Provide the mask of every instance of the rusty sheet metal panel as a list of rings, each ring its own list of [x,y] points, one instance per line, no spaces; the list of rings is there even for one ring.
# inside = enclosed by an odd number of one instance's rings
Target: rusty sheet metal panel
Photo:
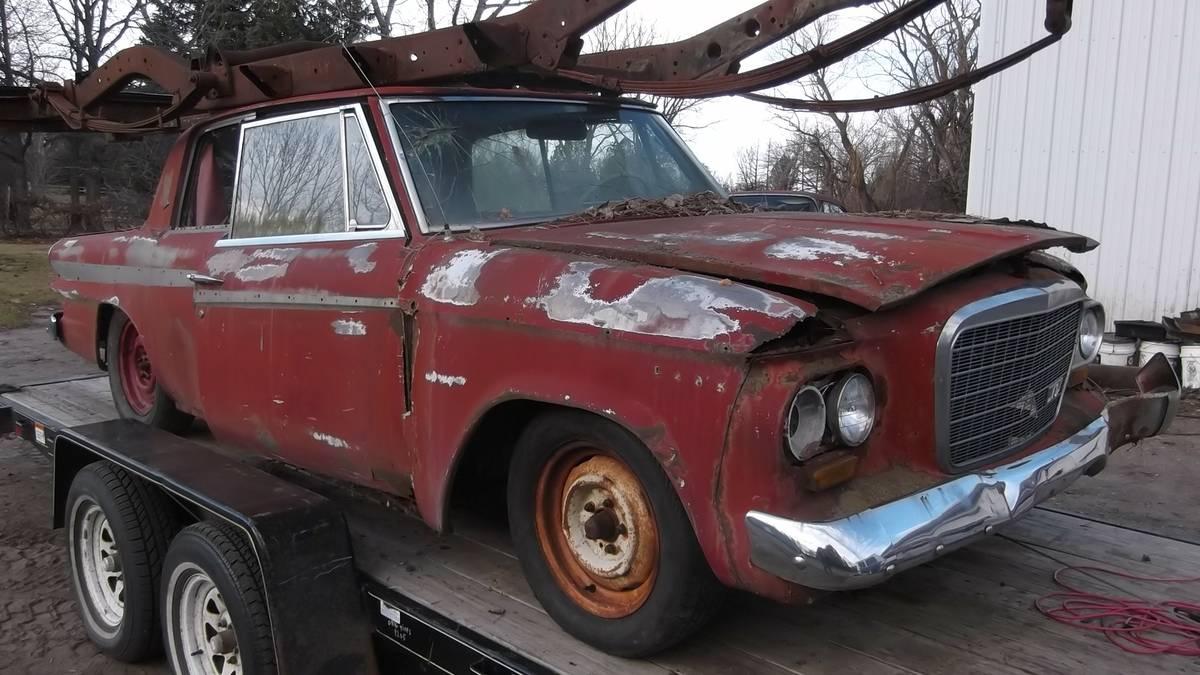
[[[989,272],[932,290],[920,301],[882,313],[866,314],[845,324],[852,341],[806,352],[765,357],[753,362],[734,411],[717,486],[716,501],[737,585],[789,603],[807,599],[806,592],[751,565],[746,534],[740,520],[750,509],[779,514],[802,521],[825,521],[844,517],[946,481],[948,476],[936,463],[932,376],[938,338],[947,319],[960,307],[980,298],[1027,285],[1032,279],[1007,273]],[[847,451],[859,458],[854,480],[826,491],[813,492],[805,488],[805,473],[789,457],[781,441],[787,404],[800,386],[816,377],[842,372],[857,368],[869,373],[875,385],[879,415],[870,438],[861,446]],[[1068,396],[1059,420],[1036,443],[1005,460],[1026,456],[1067,437],[1098,417],[1103,399],[1076,388]],[[1051,272],[1032,271],[1034,279],[1050,277]]]
[[[873,310],[894,305],[957,275],[1013,253],[1056,246],[1083,249],[1095,244],[1085,237],[1046,228],[947,223],[861,216],[826,216],[815,214],[745,214],[556,226],[509,231],[491,235],[498,244],[561,250],[652,264],[738,280],[748,280],[836,298]]]
[[[524,399],[589,411],[619,423],[643,440],[661,463],[692,517],[704,549],[719,576],[728,577],[711,490],[726,426],[746,365],[742,354],[774,336],[781,335],[813,311],[812,306],[765,291],[673,271],[588,259],[556,252],[526,250],[461,239],[449,242],[428,238],[401,290],[401,304],[415,313],[416,325],[409,442],[415,449],[414,481],[418,510],[436,527],[443,527],[445,499],[458,457],[455,453],[487,410],[510,399]]]

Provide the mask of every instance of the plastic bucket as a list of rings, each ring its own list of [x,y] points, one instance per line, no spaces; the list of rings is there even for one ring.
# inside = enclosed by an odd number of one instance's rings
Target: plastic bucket
[[[1099,352],[1099,359],[1101,364],[1106,365],[1126,366],[1132,365],[1137,351],[1137,341],[1131,338],[1119,336],[1114,333],[1105,333]]]
[[[1139,351],[1140,364],[1146,365],[1155,354],[1161,353],[1166,357],[1170,364],[1178,373],[1180,369],[1180,357],[1181,349],[1179,344],[1174,342],[1162,342],[1156,341],[1142,340]]]
[[[1200,344],[1186,344],[1181,347],[1181,372],[1183,383],[1183,387],[1187,389],[1200,389]]]

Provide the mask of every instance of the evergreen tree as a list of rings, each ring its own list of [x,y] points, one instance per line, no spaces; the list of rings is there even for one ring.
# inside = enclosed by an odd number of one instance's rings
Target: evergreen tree
[[[143,27],[142,41],[185,55],[213,46],[228,49],[246,49],[296,41],[339,42],[353,42],[364,34],[369,11],[365,0],[150,0],[150,15]]]

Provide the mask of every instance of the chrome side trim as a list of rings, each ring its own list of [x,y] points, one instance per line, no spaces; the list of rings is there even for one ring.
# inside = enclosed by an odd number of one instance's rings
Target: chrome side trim
[[[1028,457],[994,469],[962,476],[947,483],[839,520],[827,522],[801,522],[751,510],[745,517],[753,565],[785,579],[818,590],[848,590],[875,585],[897,572],[925,562],[992,532],[998,526],[1011,521],[1073,482],[1109,452],[1108,422],[1102,416],[1069,438]]]
[[[184,269],[125,266],[55,260],[51,264],[53,270],[63,279],[75,281],[165,287],[191,287],[194,283],[187,277],[192,271]]]
[[[942,469],[948,472],[960,472],[964,467],[951,467],[948,460],[950,431],[950,375],[953,347],[959,336],[966,329],[1047,312],[1069,304],[1086,300],[1086,294],[1078,284],[1066,279],[1044,284],[1028,286],[981,299],[963,306],[947,320],[940,334],[936,348],[934,378],[934,408],[935,454]]]
[[[278,292],[204,290],[197,289],[192,296],[196,306],[209,305],[240,306],[249,307],[275,306],[296,309],[321,309],[325,308],[344,309],[381,309],[398,307],[398,300],[391,298],[359,296],[326,295],[310,292],[296,292],[292,293]]]

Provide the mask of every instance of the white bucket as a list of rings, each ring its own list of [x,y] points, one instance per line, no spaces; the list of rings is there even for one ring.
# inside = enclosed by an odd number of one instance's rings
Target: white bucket
[[[1133,365],[1134,356],[1137,350],[1137,340],[1118,336],[1114,333],[1105,333],[1099,352],[1100,363],[1104,365],[1126,366]]]
[[[1200,389],[1200,344],[1186,344],[1181,347],[1181,372],[1183,383],[1183,387],[1189,389]]]
[[[1167,359],[1174,370],[1178,373],[1180,366],[1180,344],[1172,342],[1163,342],[1143,340],[1140,345],[1139,354],[1140,364],[1144,365],[1148,363],[1153,356],[1158,353],[1162,353]]]

